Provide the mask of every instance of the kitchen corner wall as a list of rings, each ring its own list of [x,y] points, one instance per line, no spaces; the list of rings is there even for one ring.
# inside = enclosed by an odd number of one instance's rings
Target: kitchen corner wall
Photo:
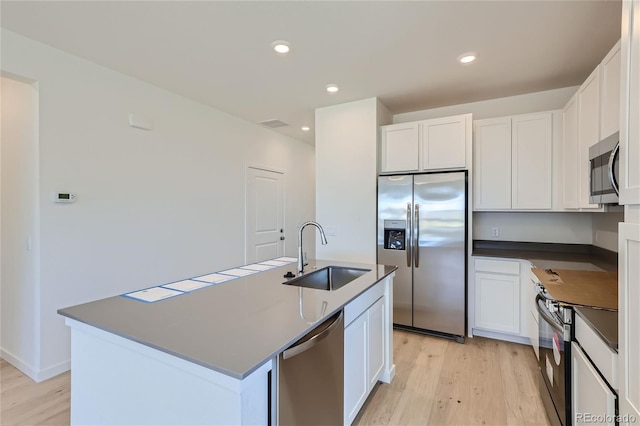
[[[31,366],[30,376],[36,380],[46,379],[69,368],[70,344],[69,333],[62,318],[55,312],[60,308],[244,264],[245,175],[247,164],[285,171],[285,209],[286,255],[296,255],[296,223],[315,217],[314,148],[310,145],[58,50],[3,29],[1,35],[2,71],[39,83],[39,157],[38,170],[40,230],[34,238],[40,240],[40,261],[34,268],[41,278],[35,285],[40,299],[33,316],[40,337],[34,348],[24,351],[11,347],[3,348]],[[148,117],[154,124],[150,131],[130,127],[127,120],[130,113]],[[54,204],[50,196],[58,190],[77,193],[77,201],[72,204]],[[26,338],[31,334],[27,323],[14,325],[16,331]],[[29,296],[25,304],[37,303]],[[2,282],[3,297],[7,283]]]
[[[376,263],[377,189],[377,164],[378,126],[391,123],[391,115],[385,106],[376,98],[372,98],[324,108],[316,109],[316,219],[324,228],[327,234],[328,245],[316,244],[317,255],[319,259],[368,263]]]

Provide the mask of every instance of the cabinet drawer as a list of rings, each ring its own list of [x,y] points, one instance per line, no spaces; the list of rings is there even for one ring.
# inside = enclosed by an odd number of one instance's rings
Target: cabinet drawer
[[[355,299],[346,305],[344,309],[344,326],[346,327],[364,312],[380,298],[384,295],[384,284],[386,280],[383,280],[367,290]]]
[[[576,314],[575,317],[575,337],[578,342],[585,352],[593,362],[603,376],[614,389],[618,389],[617,382],[618,354],[612,350],[582,318]]]
[[[475,271],[509,274],[518,275],[520,272],[520,261],[497,260],[480,258],[475,258]]]

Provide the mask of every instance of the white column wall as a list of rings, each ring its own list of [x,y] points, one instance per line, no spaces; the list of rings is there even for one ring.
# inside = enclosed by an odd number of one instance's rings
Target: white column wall
[[[41,343],[39,379],[51,376],[69,368],[69,333],[56,309],[243,264],[244,258],[245,171],[247,164],[285,171],[285,211],[286,255],[296,254],[295,224],[301,220],[313,218],[315,213],[314,150],[312,146],[154,86],[2,29],[2,70],[37,81],[40,92],[40,136],[41,294],[40,319]],[[153,130],[147,131],[130,127],[127,120],[130,113],[142,115],[153,122]],[[57,190],[77,193],[77,202],[65,205],[52,203],[49,196]]]
[[[323,259],[370,263],[376,263],[377,183],[377,162],[378,130],[380,124],[388,124],[391,118],[386,109],[375,97],[363,100],[317,109],[315,121],[316,125],[316,219],[324,228],[327,234],[328,244],[323,247],[316,238],[317,257]]]

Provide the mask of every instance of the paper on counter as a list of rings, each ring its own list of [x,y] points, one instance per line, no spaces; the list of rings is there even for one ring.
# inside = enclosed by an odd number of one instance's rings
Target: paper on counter
[[[183,294],[183,292],[165,288],[161,287],[154,287],[147,289],[125,294],[124,296],[136,299],[147,302],[154,302],[175,296]]]
[[[210,283],[216,283],[214,284],[220,283],[238,278],[233,276],[227,275],[223,275],[219,273],[214,273],[206,275],[193,278],[191,279],[193,280],[202,281]]]
[[[273,268],[273,266],[272,265],[258,264],[251,264],[240,267],[243,269],[246,269],[256,271],[263,271],[268,270]]]
[[[297,262],[297,258],[287,257],[280,257],[273,260],[286,262],[288,263]]]
[[[260,265],[267,265],[276,267],[285,265],[291,262],[287,262],[275,260],[269,260],[267,261],[259,262]]]
[[[164,285],[161,287],[187,292],[191,291],[211,285],[211,283],[201,281],[189,280],[185,280],[176,282]]]
[[[220,274],[224,274],[233,276],[238,277],[242,277],[250,275],[258,272],[259,271],[255,271],[246,269],[236,268],[235,268],[223,271],[219,271]]]

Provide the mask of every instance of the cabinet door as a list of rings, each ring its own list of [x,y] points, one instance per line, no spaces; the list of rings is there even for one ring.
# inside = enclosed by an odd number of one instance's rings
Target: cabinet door
[[[418,171],[419,167],[419,144],[418,123],[406,123],[381,127],[381,173],[394,172],[399,172]]]
[[[421,163],[420,168],[423,170],[432,170],[452,168],[466,168],[466,120],[465,116],[454,116],[440,119],[437,119],[420,122],[420,149]]]
[[[385,346],[384,337],[384,298],[380,298],[368,311],[369,319],[368,360],[368,387],[370,391],[377,383],[384,366],[384,350]]]
[[[600,110],[599,80],[600,68],[597,67],[578,90],[578,138],[579,146],[578,159],[579,181],[579,195],[578,200],[580,208],[597,208],[598,204],[589,204],[589,198],[590,166],[589,162],[588,151],[590,147],[599,141],[600,132],[599,128]]]
[[[619,389],[620,415],[632,415],[640,419],[640,369],[640,313],[638,306],[640,299],[640,254],[640,223],[619,223],[619,290],[619,368],[618,381]]]
[[[620,192],[619,203],[625,205],[640,204],[640,0],[623,1],[622,22],[621,61],[621,101],[620,108],[621,114],[620,127]]]
[[[579,196],[580,192],[579,177],[580,172],[579,167],[578,118],[578,114],[577,93],[568,102],[563,111],[563,130],[562,169],[563,207],[565,209],[579,209]]]
[[[511,119],[507,117],[495,119],[474,121],[474,209],[479,210],[511,209]]]
[[[602,424],[615,425],[615,404],[616,396],[610,389],[583,352],[581,347],[574,342],[571,342],[571,362],[572,368],[571,379],[573,424],[591,424],[595,421],[593,416],[604,416],[605,422],[598,421],[598,424]]]
[[[512,117],[512,209],[551,209],[552,205],[552,117],[551,113],[542,113]]]
[[[475,308],[476,312],[475,317],[475,326],[481,328],[492,331],[520,334],[520,276],[483,273],[475,272],[475,287],[476,301]]]
[[[620,42],[618,42],[607,55],[601,63],[601,91],[600,114],[600,140],[620,130],[620,89],[621,67]]]
[[[355,418],[360,408],[363,404],[368,394],[367,344],[368,336],[368,313],[366,311],[345,328],[344,333],[344,376],[345,388],[344,392],[345,412],[345,424],[351,424]]]

